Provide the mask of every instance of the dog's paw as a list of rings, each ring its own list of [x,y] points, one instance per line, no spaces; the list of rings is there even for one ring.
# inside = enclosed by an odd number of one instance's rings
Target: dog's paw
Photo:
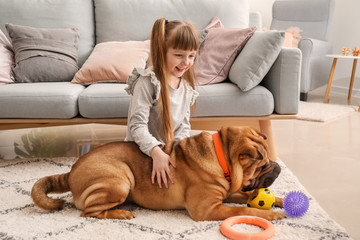
[[[279,212],[271,211],[271,215],[270,213],[269,218],[266,219],[268,220],[280,220],[285,218],[284,214],[283,214]]]
[[[134,216],[130,211],[119,209],[114,209],[112,210],[106,210],[97,215],[92,214],[90,213],[84,214],[84,212],[80,215],[83,217],[95,217],[99,219],[120,219],[125,220],[134,218]]]
[[[129,211],[120,209],[117,209],[109,211],[107,218],[118,219],[122,219],[124,220],[129,219],[127,220],[134,218],[134,215]]]
[[[275,207],[278,207],[283,208],[283,198],[280,198],[276,197],[275,200]]]

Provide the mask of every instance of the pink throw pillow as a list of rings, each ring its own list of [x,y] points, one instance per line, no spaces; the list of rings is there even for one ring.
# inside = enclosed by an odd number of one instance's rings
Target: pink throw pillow
[[[237,56],[241,51],[250,37],[255,33],[257,27],[252,27],[243,29],[235,28],[225,28],[217,17],[214,17],[208,26],[203,30],[207,33],[203,41],[200,43],[199,54],[196,59],[194,65],[196,77],[196,85],[201,85],[217,83],[221,82],[227,79],[230,67]]]
[[[13,81],[11,78],[11,68],[14,63],[14,54],[12,46],[8,39],[6,37],[4,33],[0,30],[0,83],[13,83]]]
[[[120,82],[125,83],[132,70],[136,67],[145,68],[147,60],[148,60],[150,51],[150,40],[145,41],[138,41],[116,42],[117,41],[109,42],[105,42],[97,44],[89,57],[85,62],[81,68],[75,75],[71,83],[78,83],[87,85],[89,84],[105,82]]]

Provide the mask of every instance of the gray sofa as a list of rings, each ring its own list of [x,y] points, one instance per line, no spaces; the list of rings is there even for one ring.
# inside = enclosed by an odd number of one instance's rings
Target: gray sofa
[[[0,0],[0,28],[6,34],[5,23],[47,28],[62,28],[77,27],[80,32],[80,39],[78,51],[79,67],[83,64],[97,43],[112,41],[144,40],[149,39],[152,25],[155,19],[162,17],[169,19],[188,19],[194,22],[200,30],[204,28],[214,16],[218,16],[221,20],[225,27],[242,28],[246,25],[257,25],[261,23],[261,17],[255,13],[249,14],[247,0],[178,0],[174,1],[160,0],[57,0],[50,1],[32,0]],[[126,119],[130,97],[125,91],[126,84],[116,83],[102,83],[85,86],[68,82],[39,82],[37,83],[24,83],[4,84],[0,85],[0,130],[32,127],[53,126],[91,123],[126,124]],[[294,118],[298,110],[301,52],[297,49],[283,48],[274,64],[261,83],[249,91],[243,92],[231,80],[217,84],[198,86],[199,96],[197,100],[196,112],[191,120],[192,128],[200,130],[215,130],[224,125],[248,125],[259,129],[267,135],[272,157],[276,157],[271,128],[271,120],[280,119]]]

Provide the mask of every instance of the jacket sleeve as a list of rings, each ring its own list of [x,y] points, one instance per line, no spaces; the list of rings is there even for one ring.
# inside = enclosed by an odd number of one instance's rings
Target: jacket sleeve
[[[148,122],[149,122],[150,110],[156,98],[156,93],[155,86],[145,77],[140,77],[132,84],[135,84],[132,89],[132,95],[129,110],[128,123],[128,127],[131,138],[139,147],[142,152],[150,157],[151,150],[156,146],[163,147],[163,143],[157,140],[149,131]]]

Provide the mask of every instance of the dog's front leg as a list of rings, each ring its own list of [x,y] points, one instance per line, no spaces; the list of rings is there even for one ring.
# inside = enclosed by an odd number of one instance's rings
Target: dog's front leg
[[[216,220],[223,220],[229,217],[243,215],[257,216],[270,220],[283,219],[284,215],[281,213],[269,210],[265,210],[253,208],[245,207],[233,207],[224,205],[223,202],[222,191],[206,191],[202,189],[198,189],[195,193],[187,195],[186,202],[186,208],[190,215],[195,221]]]
[[[253,208],[245,207],[233,207],[224,205],[221,203],[211,206],[205,207],[201,206],[201,203],[198,203],[196,207],[193,208],[191,207],[187,209],[192,218],[196,221],[201,221],[222,220],[234,216],[239,216],[244,215],[251,216],[255,216],[264,218],[268,220],[273,220],[282,219],[285,217],[282,213],[269,210],[265,210]]]
[[[249,197],[253,191],[249,191],[247,192],[239,192],[231,193],[222,201],[225,203],[233,203],[246,204]]]
[[[246,192],[240,192],[230,193],[228,197],[224,199],[223,203],[233,203],[246,204],[249,197],[252,193],[254,191],[248,191]],[[275,207],[278,207],[283,208],[283,198],[275,197]]]

